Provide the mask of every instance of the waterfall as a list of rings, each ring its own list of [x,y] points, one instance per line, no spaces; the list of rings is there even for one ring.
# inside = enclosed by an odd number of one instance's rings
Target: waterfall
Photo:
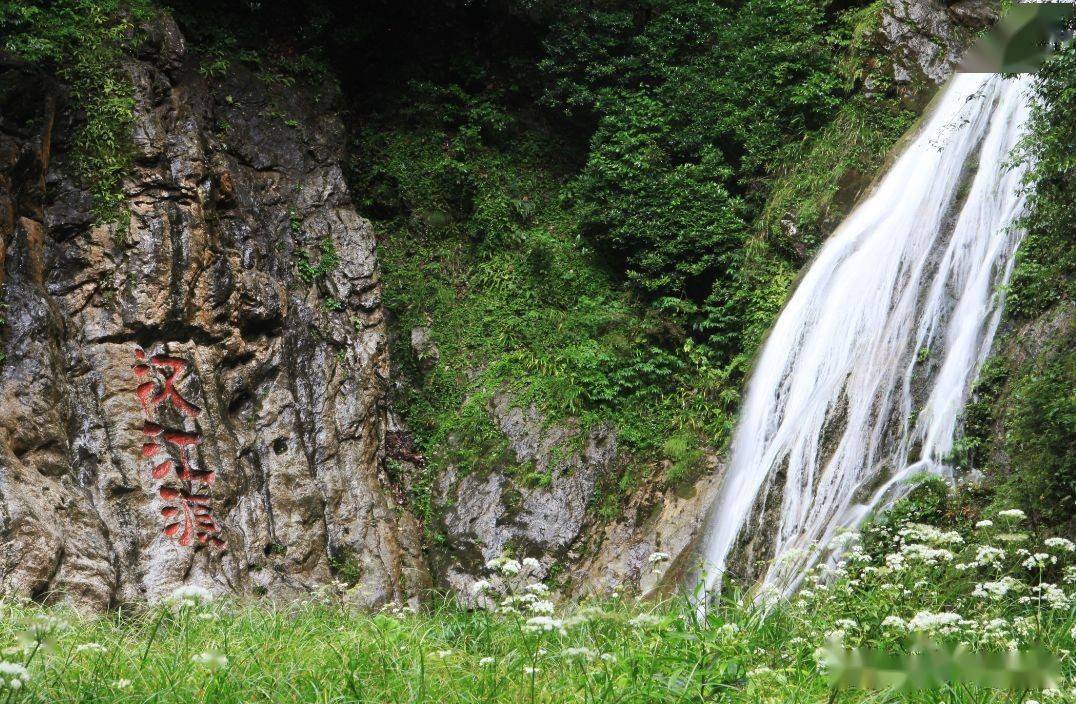
[[[1021,234],[1014,225],[1023,210],[1022,164],[1010,165],[1010,154],[1021,137],[1028,112],[1028,77],[1008,79],[992,74],[959,74],[948,83],[923,127],[872,192],[832,234],[806,272],[766,340],[748,386],[745,402],[732,442],[729,468],[709,517],[701,549],[706,591],[717,588],[739,536],[769,492],[781,492],[776,535],[757,533],[757,540],[771,540],[775,558],[762,583],[786,593],[794,589],[806,570],[826,554],[828,545],[840,529],[859,525],[870,512],[898,497],[909,476],[925,472],[951,477],[945,458],[950,454],[958,416],[990,347],[1000,318],[1003,293]]]

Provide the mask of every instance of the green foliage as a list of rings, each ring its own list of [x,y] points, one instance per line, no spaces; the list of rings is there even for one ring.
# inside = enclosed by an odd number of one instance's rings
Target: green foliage
[[[1033,184],[1029,199],[1029,213],[1024,222],[1027,232],[1018,250],[1007,306],[1015,316],[1032,317],[1060,301],[1067,301],[1071,306],[1076,298],[1076,154],[1073,149],[1076,139],[1076,45],[1070,45],[1047,61],[1037,76],[1030,131],[1020,158],[1029,160],[1033,164],[1028,177],[1029,184]]]
[[[775,243],[778,251],[802,261],[810,251],[820,245],[827,229],[832,229],[850,210],[858,193],[878,171],[891,148],[913,123],[916,114],[896,101],[877,94],[868,95],[858,94],[842,106],[832,122],[794,147],[787,166],[782,167],[761,217],[762,228]]]
[[[698,450],[704,437],[719,441],[731,423],[726,404],[708,402],[726,389],[723,377],[703,375],[705,360],[682,349],[669,351],[666,340],[674,333],[632,303],[587,244],[578,238],[575,218],[559,200],[569,168],[550,156],[564,151],[556,136],[538,128],[519,134],[520,115],[505,111],[510,96],[469,92],[460,86],[414,83],[395,109],[371,118],[356,140],[351,182],[365,212],[380,217],[379,228],[385,235],[379,251],[384,271],[384,297],[403,341],[414,327],[428,326],[439,351],[440,363],[424,374],[406,351],[396,353],[412,383],[398,400],[434,475],[449,463],[468,471],[508,470],[534,486],[548,483],[550,476],[518,465],[491,419],[491,402],[496,393],[510,393],[513,405],[535,406],[550,423],[577,417],[580,434],[600,423],[614,426],[623,445],[644,462],[662,457],[665,440],[675,433],[686,446],[677,461],[685,471],[696,471]]]
[[[761,308],[749,299],[773,295],[755,287],[770,277],[738,276],[776,172],[791,162],[804,164],[779,182],[782,192],[766,212],[778,210],[778,218],[802,200],[826,208],[838,186],[834,173],[874,167],[908,120],[903,113],[878,134],[869,117],[879,106],[841,107],[861,66],[847,59],[864,31],[862,12],[853,10],[835,17],[827,12],[827,3],[753,0],[731,7],[694,0],[655,0],[641,3],[610,3],[600,8],[568,4],[552,25],[541,66],[548,79],[545,102],[568,111],[586,109],[598,119],[585,166],[569,193],[583,233],[623,265],[630,283],[669,318],[687,327],[702,341],[712,337],[716,353],[726,362],[749,346],[750,315]],[[779,249],[762,257],[771,261],[784,256]],[[814,213],[795,213],[797,217],[820,219]],[[807,241],[812,247],[819,240],[816,232]]]
[[[704,460],[705,455],[698,445],[696,438],[689,434],[681,432],[670,436],[663,445],[663,453],[669,459],[670,465],[666,472],[666,479],[671,485],[698,478],[706,467]]]
[[[424,375],[408,364],[416,389],[405,391],[404,412],[435,468],[449,462],[474,470],[514,464],[489,416],[493,395],[509,391],[516,405],[534,405],[552,423],[574,415],[584,430],[600,423],[614,427],[623,446],[644,463],[663,459],[668,483],[690,480],[704,470],[703,445],[721,447],[730,432],[743,378],[767,330],[787,298],[800,262],[821,239],[822,222],[848,207],[849,178],[868,178],[910,120],[881,82],[870,98],[845,100],[871,71],[868,40],[880,6],[833,10],[825,3],[755,0],[735,9],[697,0],[664,0],[641,3],[549,4],[535,15],[547,28],[536,73],[501,74],[488,55],[456,57],[448,78],[415,66],[400,73],[419,76],[362,122],[351,181],[363,212],[381,220],[386,299],[403,340],[414,326],[430,326],[441,353],[441,364]],[[612,516],[621,481],[638,482],[649,474],[638,467],[600,482],[594,508]],[[566,126],[519,107],[530,100],[536,90],[542,104],[568,116]],[[778,233],[770,215],[814,226],[797,240]],[[548,480],[520,470],[533,483]]]
[[[1004,445],[1011,462],[1011,477],[1008,484],[1015,499],[1034,517],[1047,525],[1071,524],[1076,513],[1076,331],[1070,330],[1059,351],[1045,354],[1030,362],[1013,386],[1010,403],[1005,416],[1006,435]]]
[[[94,213],[99,222],[117,223],[117,235],[122,239],[126,229],[122,181],[130,165],[132,154],[131,134],[134,122],[133,87],[121,68],[122,52],[130,47],[134,21],[148,16],[150,5],[142,0],[60,0],[46,4],[20,0],[0,5],[0,31],[7,35],[5,48],[30,61],[47,64],[58,70],[82,112],[82,120],[72,143],[75,167],[92,192]]]
[[[865,551],[876,559],[882,557],[895,546],[899,532],[908,523],[944,525],[949,517],[951,499],[949,485],[941,478],[930,476],[924,476],[917,481],[912,479],[914,485],[905,496],[887,510],[874,517],[862,530],[862,540]]]
[[[996,439],[994,434],[997,423],[997,415],[1003,407],[1000,402],[1001,396],[1005,392],[1011,376],[1009,365],[1003,357],[996,355],[989,358],[981,370],[972,392],[971,399],[966,403],[961,415],[962,429],[956,440],[950,461],[964,470],[984,466],[988,455]]]
[[[300,278],[307,284],[315,283],[324,277],[338,266],[339,258],[331,237],[326,236],[317,243],[317,253],[313,254],[304,249],[299,248],[295,249],[296,267]],[[325,304],[331,311],[339,308],[339,302],[329,298]],[[297,227],[297,220],[293,217],[291,221],[293,230]]]
[[[330,563],[335,578],[348,587],[352,587],[360,583],[363,573],[363,567],[361,563],[353,554],[345,551],[331,558]]]
[[[1018,506],[1040,525],[1062,527],[1071,525],[1076,512],[1076,351],[1076,328],[1070,327],[1049,341],[1037,354],[1019,364],[1000,354],[988,360],[962,417],[963,429],[955,444],[953,460],[961,467],[982,469],[987,473],[989,494],[984,502]]]

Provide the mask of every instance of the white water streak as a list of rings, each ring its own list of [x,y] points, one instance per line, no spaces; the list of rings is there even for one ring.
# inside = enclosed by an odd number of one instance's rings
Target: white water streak
[[[1020,235],[1013,226],[1023,209],[1022,165],[1006,168],[1012,150],[1022,135],[1028,112],[1028,79],[964,73],[952,79],[925,125],[870,196],[851,213],[821,249],[771,331],[752,377],[732,445],[729,470],[711,513],[702,551],[706,589],[718,587],[732,548],[765,491],[782,492],[778,534],[772,538],[777,561],[765,576],[764,584],[789,592],[840,528],[858,525],[871,510],[892,500],[910,475],[924,471],[949,476],[944,460],[951,450],[958,415],[991,345],[1001,312],[1001,287],[1007,281]],[[773,481],[784,467],[784,482]]]

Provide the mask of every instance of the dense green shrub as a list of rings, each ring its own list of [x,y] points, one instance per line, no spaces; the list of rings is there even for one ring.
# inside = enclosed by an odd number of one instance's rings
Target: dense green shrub
[[[839,60],[851,39],[846,24],[826,15],[826,3],[753,0],[734,7],[693,0],[665,0],[639,3],[611,3],[606,10],[570,4],[552,25],[546,44],[548,55],[541,65],[549,79],[545,102],[568,111],[586,107],[598,120],[585,167],[571,186],[570,197],[583,234],[622,263],[629,281],[667,316],[703,335],[714,332],[707,301],[714,287],[733,279],[753,221],[768,192],[762,181],[789,157],[792,146],[833,118],[847,87]],[[730,310],[725,306],[716,316],[728,318]]]
[[[1071,45],[1050,59],[1038,73],[1032,117],[1032,128],[1022,157],[1035,163],[1029,175],[1029,182],[1034,183],[1029,199],[1029,215],[1025,221],[1027,233],[1019,248],[1008,300],[1009,309],[1017,316],[1030,317],[1063,300],[1072,305],[1076,300],[1076,149],[1076,46]]]
[[[421,373],[403,345],[395,355],[409,381],[396,398],[434,473],[451,461],[467,471],[530,471],[515,462],[490,418],[489,404],[496,393],[510,392],[516,405],[535,405],[550,423],[576,417],[581,431],[602,423],[616,428],[622,444],[644,461],[670,455],[673,481],[693,477],[705,466],[700,448],[706,438],[719,441],[731,424],[727,379],[709,369],[694,347],[671,347],[676,334],[630,299],[586,242],[579,239],[574,216],[560,205],[560,194],[572,168],[551,157],[564,149],[556,133],[534,129],[505,141],[501,137],[531,115],[505,113],[506,97],[468,91],[458,84],[437,87],[415,82],[395,107],[370,116],[356,137],[351,177],[355,192],[364,198],[364,210],[379,217],[386,301],[403,341],[414,327],[429,326],[441,360],[434,368]],[[618,476],[602,478],[610,492],[624,479]]]
[[[1076,334],[1070,332],[1067,337],[1067,347],[1033,361],[1015,383],[1006,416],[1006,435],[1004,444],[1012,464],[1009,485],[1022,506],[1034,517],[1048,525],[1071,524],[1076,516]]]

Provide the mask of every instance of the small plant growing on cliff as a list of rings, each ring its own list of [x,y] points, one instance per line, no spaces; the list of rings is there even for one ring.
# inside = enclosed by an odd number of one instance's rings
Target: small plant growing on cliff
[[[121,67],[123,51],[130,44],[134,20],[148,16],[148,7],[140,0],[61,0],[46,7],[24,0],[0,5],[0,33],[8,36],[5,48],[29,61],[53,66],[68,85],[84,118],[74,137],[72,154],[75,168],[93,196],[93,213],[98,223],[114,223],[117,227],[117,239],[122,243],[127,231],[125,197],[122,188],[123,179],[130,166],[133,152],[131,140],[135,107],[133,87]]]
[[[297,268],[300,278],[307,284],[315,283],[334,269],[339,263],[339,258],[331,238],[327,236],[318,243],[318,254],[314,255],[302,249],[296,250]]]

